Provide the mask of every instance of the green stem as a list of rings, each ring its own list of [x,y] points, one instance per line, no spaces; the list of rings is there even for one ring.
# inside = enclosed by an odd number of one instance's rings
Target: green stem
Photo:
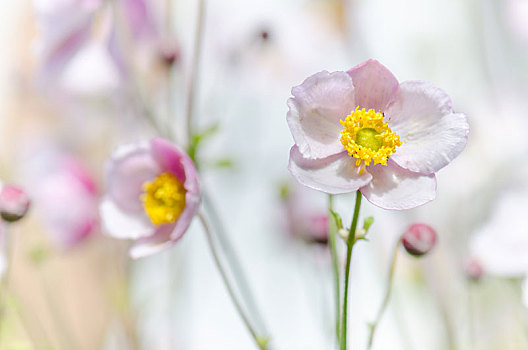
[[[379,310],[378,311],[375,321],[370,325],[370,333],[368,341],[367,349],[371,349],[376,329],[385,311],[389,301],[392,289],[394,273],[398,254],[400,246],[400,240],[399,238],[395,245],[392,256],[391,263],[389,270],[388,278],[387,283],[387,289],[383,300]]]
[[[329,200],[328,204],[329,208],[329,219],[328,223],[330,251],[331,251],[334,278],[335,306],[335,327],[338,345],[340,340],[340,322],[341,318],[340,305],[340,283],[339,266],[337,253],[336,240],[336,232],[337,228],[335,220],[332,214],[333,210],[333,196],[329,194]]]
[[[189,86],[187,92],[186,120],[188,148],[190,148],[192,143],[193,129],[193,125],[192,121],[194,114],[194,108],[197,82],[198,78],[202,43],[205,12],[205,0],[199,0],[198,7],[198,14],[195,34],[194,43],[194,48],[192,64],[190,74]]]
[[[240,292],[241,296],[245,302],[249,312],[253,315],[258,328],[260,328],[261,333],[268,334],[267,328],[263,319],[252,292],[248,281],[244,272],[238,256],[232,244],[228,238],[217,211],[212,201],[208,195],[205,189],[202,189],[202,197],[205,209],[208,214],[211,221],[216,230],[216,236],[226,258],[227,263],[229,266],[236,284]]]
[[[267,337],[259,336],[249,320],[249,318],[237,297],[233,287],[227,275],[226,270],[220,258],[210,227],[204,214],[200,212],[198,216],[204,229],[209,247],[213,256],[214,261],[220,273],[222,279],[232,301],[244,324],[250,333],[256,344],[260,350],[267,350]]]
[[[356,199],[354,212],[352,221],[347,242],[347,249],[346,264],[344,280],[344,287],[342,317],[341,335],[340,350],[347,350],[347,319],[348,297],[348,293],[349,279],[351,260],[352,254],[352,250],[355,243],[355,234],[357,226],[362,196],[361,192],[358,190],[356,193]]]

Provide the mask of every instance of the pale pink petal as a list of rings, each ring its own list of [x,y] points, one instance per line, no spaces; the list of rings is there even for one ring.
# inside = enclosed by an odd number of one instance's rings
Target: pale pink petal
[[[449,96],[442,90],[426,82],[410,81],[401,84],[393,102],[385,112],[385,116],[392,130],[399,135],[402,144],[390,158],[401,166],[411,171],[425,173],[433,173],[444,167],[462,152],[467,142],[469,131],[469,126],[465,115],[453,112]]]
[[[369,183],[372,179],[371,175],[365,172],[361,175],[358,174],[358,167],[355,166],[355,158],[351,157],[345,152],[322,159],[316,159],[316,160],[304,158],[297,146],[293,146],[290,151],[289,169],[291,173],[301,184],[320,191],[331,194],[336,194],[353,192]]]
[[[385,209],[393,209],[397,210],[410,209],[426,203],[434,199],[436,195],[436,179],[434,174],[424,175],[419,173],[415,173],[400,167],[394,162],[389,159],[387,167],[379,164],[367,167],[368,171],[372,176],[372,180],[368,185],[361,188],[361,191],[367,200],[375,205]]]
[[[344,72],[331,72],[323,71],[309,77],[300,85],[293,88],[291,93],[294,97],[288,100],[289,111],[287,115],[287,121],[295,142],[303,156],[311,159],[324,158],[343,151],[343,147],[340,141],[340,132],[343,128],[339,121],[344,119],[353,111],[356,106],[354,99],[354,89],[351,78]]]
[[[141,201],[141,195],[143,192],[143,184],[154,179],[159,175],[161,171],[160,167],[152,155],[150,148],[148,143],[137,143],[132,145],[121,146],[113,155],[106,167],[106,174],[108,193],[109,197],[124,211],[131,214],[136,214],[143,213],[143,205]]]
[[[352,78],[355,89],[355,102],[360,108],[371,109],[382,112],[387,105],[398,88],[398,81],[390,71],[376,60],[372,59],[354,67],[347,72]]]
[[[167,140],[160,137],[150,140],[150,145],[152,157],[155,159],[162,172],[169,172],[177,178],[183,183],[185,182],[185,171],[184,164],[182,164],[182,158],[189,157]]]
[[[150,222],[145,214],[129,214],[123,211],[109,198],[104,198],[101,203],[100,208],[100,213],[104,231],[110,236],[121,239],[136,239],[151,236],[156,232],[156,228]]]
[[[158,227],[153,235],[146,237],[138,239],[131,248],[129,252],[130,256],[135,259],[148,256],[154,254],[170,247],[174,245],[178,240],[171,240],[170,237],[175,225],[175,223],[171,224],[163,225]]]
[[[147,4],[144,0],[123,0],[122,4],[124,7],[124,13],[130,27],[130,30],[136,40],[144,36],[149,36],[154,34],[155,30],[152,19],[150,16],[149,10]]]
[[[187,191],[185,209],[177,220],[175,228],[171,235],[171,240],[176,240],[180,238],[186,230],[197,211],[200,203],[200,194],[198,174],[193,162],[186,153],[165,139],[157,137],[151,141],[151,150],[160,167],[164,171],[169,171],[175,176],[183,182],[184,187]]]

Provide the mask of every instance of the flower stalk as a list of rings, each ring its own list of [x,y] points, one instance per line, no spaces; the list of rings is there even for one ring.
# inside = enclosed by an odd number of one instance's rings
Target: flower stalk
[[[391,295],[393,283],[393,279],[395,270],[396,263],[401,241],[401,237],[396,243],[392,255],[391,262],[388,275],[387,286],[386,292],[379,310],[378,311],[376,318],[370,325],[370,331],[368,341],[367,350],[371,349],[373,343],[375,332],[384,313],[388,304]]]
[[[341,335],[340,350],[347,350],[347,322],[348,300],[348,295],[349,279],[350,269],[352,254],[353,247],[356,241],[355,236],[358,220],[362,197],[361,191],[357,190],[356,193],[356,198],[354,212],[351,226],[349,232],[347,243],[346,268],[345,267],[344,285],[343,304],[341,326]]]
[[[226,269],[221,261],[219,253],[208,222],[204,214],[201,211],[198,216],[206,234],[207,241],[213,257],[215,264],[217,267],[225,286],[232,301],[244,324],[250,333],[256,344],[260,350],[267,350],[268,337],[263,336],[258,334],[250,321],[249,317],[244,309],[235,292],[231,282],[229,280]]]
[[[338,260],[336,243],[337,225],[333,216],[333,195],[328,195],[329,217],[328,226],[329,237],[330,253],[331,251],[333,270],[334,278],[335,308],[335,320],[336,334],[338,345],[340,340],[340,321],[341,317],[340,302],[341,297],[340,294],[340,282],[339,265]]]

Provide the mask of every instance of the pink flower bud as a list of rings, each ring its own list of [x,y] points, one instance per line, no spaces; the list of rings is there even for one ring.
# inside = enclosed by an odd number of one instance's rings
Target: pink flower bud
[[[16,221],[20,219],[25,215],[29,208],[30,204],[30,200],[26,193],[21,189],[15,186],[7,185],[9,186],[3,186],[0,192],[0,215],[5,221],[12,222]]]
[[[480,280],[483,274],[483,268],[480,262],[475,258],[469,258],[466,262],[465,260],[464,269],[465,274],[471,281],[476,281]]]
[[[410,226],[406,232],[402,236],[402,243],[407,252],[412,255],[418,257],[423,255],[427,253],[435,246],[436,240],[436,233],[430,226],[425,224],[418,223]]]

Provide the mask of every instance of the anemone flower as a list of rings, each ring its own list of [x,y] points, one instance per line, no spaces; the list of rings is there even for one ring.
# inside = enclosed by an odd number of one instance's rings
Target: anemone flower
[[[289,170],[299,182],[311,188],[331,194],[349,193],[359,189],[370,202],[384,209],[409,209],[423,204],[436,198],[436,172],[451,162],[465,147],[469,131],[469,126],[465,115],[453,111],[450,98],[444,91],[426,82],[414,81],[399,83],[390,71],[375,60],[369,60],[345,72],[341,71],[330,73],[326,71],[317,73],[292,89],[293,98],[288,99],[289,111],[287,115],[287,121],[295,142],[290,152]]]
[[[150,255],[172,246],[183,236],[197,211],[200,203],[200,193],[197,172],[191,159],[179,148],[162,138],[155,138],[150,141],[121,146],[113,155],[106,168],[107,193],[101,204],[100,209],[104,229],[110,235],[117,238],[136,240],[130,251],[130,255],[134,258]]]
[[[65,250],[75,247],[96,232],[99,225],[99,220],[97,207],[99,193],[92,175],[76,157],[60,152],[52,152],[39,159],[44,169],[33,179],[35,210],[47,228],[51,241],[59,248]]]

